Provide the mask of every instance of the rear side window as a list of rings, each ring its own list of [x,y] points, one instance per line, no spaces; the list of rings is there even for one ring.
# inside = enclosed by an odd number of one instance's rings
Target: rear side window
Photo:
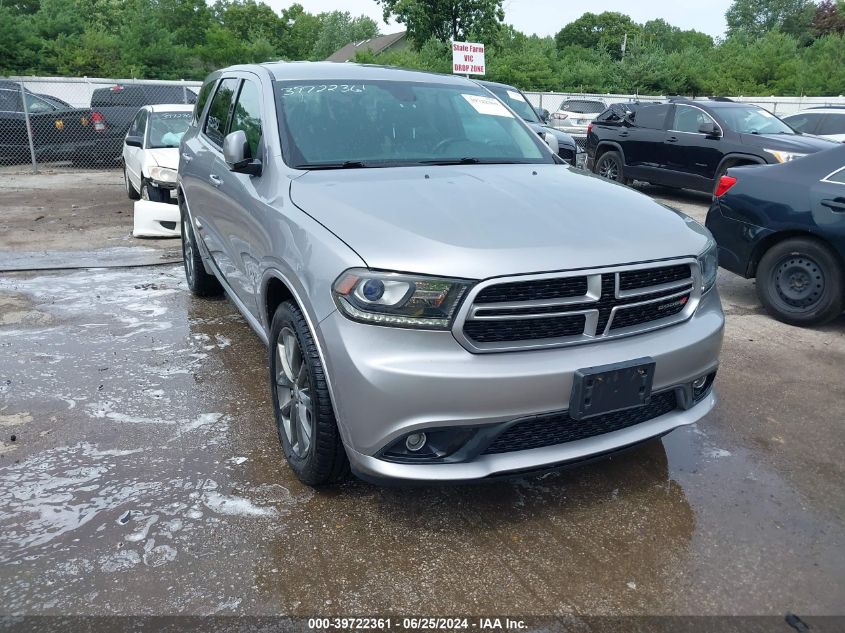
[[[641,107],[635,113],[634,120],[635,124],[639,127],[650,129],[665,129],[667,115],[669,110],[670,105],[665,104],[661,105],[654,105]]]
[[[816,128],[823,115],[816,113],[804,113],[789,117],[784,121],[795,130],[802,133],[812,134],[816,133]]]
[[[234,78],[228,78],[222,80],[211,102],[205,123],[204,132],[211,141],[217,145],[222,147],[223,142],[225,135],[225,130],[235,91],[237,87],[238,80]]]
[[[198,124],[201,115],[204,109],[210,95],[215,85],[216,81],[215,79],[204,84],[201,89],[197,98],[194,109],[192,122],[194,125]]]
[[[112,92],[110,88],[102,88],[93,90],[91,101],[91,108],[97,108],[108,107],[112,105],[112,100],[111,98]]]
[[[232,115],[232,120],[228,133],[240,130],[245,132],[251,153],[251,157],[257,157],[262,134],[261,105],[260,90],[254,82],[249,80],[244,80],[237,102]]]
[[[834,135],[845,134],[845,111],[841,114],[827,114],[821,122],[817,130],[816,134],[825,135]]]
[[[0,90],[0,111],[7,112],[22,112],[22,104],[19,91],[11,90]]]

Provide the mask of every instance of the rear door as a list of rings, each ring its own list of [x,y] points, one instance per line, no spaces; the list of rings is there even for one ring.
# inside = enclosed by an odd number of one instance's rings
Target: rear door
[[[692,105],[676,104],[672,109],[670,128],[665,147],[666,167],[669,176],[677,186],[686,187],[706,191],[711,190],[716,171],[723,155],[721,138],[699,132],[702,125],[718,125],[714,119],[702,109]]]
[[[836,169],[818,182],[814,184],[811,190],[811,196],[813,207],[813,217],[816,224],[826,235],[831,240],[845,248],[845,165],[841,159],[839,164],[835,165]]]
[[[228,75],[217,82],[205,115],[198,120],[196,132],[187,135],[181,146],[180,177],[183,189],[194,223],[195,235],[202,241],[217,267],[231,287],[236,270],[225,249],[226,238],[224,234],[226,210],[230,204],[221,190],[225,166],[222,159],[222,145],[232,108],[239,84],[239,79]]]
[[[662,182],[665,178],[664,173],[668,166],[668,161],[665,150],[665,142],[668,136],[667,125],[670,109],[669,104],[656,104],[639,107],[633,117],[633,127],[621,128],[619,136],[625,159],[627,176],[655,182]]]

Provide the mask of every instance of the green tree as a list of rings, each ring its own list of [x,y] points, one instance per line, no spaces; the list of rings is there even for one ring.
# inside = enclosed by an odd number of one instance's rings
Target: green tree
[[[379,34],[378,26],[375,21],[366,16],[353,17],[349,12],[335,11],[318,15],[321,25],[318,37],[311,53],[311,58],[320,60],[324,59],[347,44],[373,38]]]
[[[812,0],[735,0],[726,13],[727,31],[728,37],[743,35],[752,39],[761,37],[771,31],[776,29],[800,39],[806,39],[810,37],[813,17],[815,13],[815,5]]]
[[[318,38],[322,24],[319,17],[309,13],[299,4],[294,4],[282,11],[281,16],[282,20],[287,27],[280,52],[282,57],[292,60],[301,60],[312,59],[312,53],[315,43]]]
[[[555,38],[558,48],[562,50],[570,46],[579,46],[585,48],[605,48],[614,59],[620,59],[622,55],[622,46],[626,36],[629,43],[641,35],[642,28],[628,16],[617,12],[605,12],[598,14],[587,12],[574,21],[568,24],[556,34]]]
[[[405,25],[410,39],[418,50],[431,37],[443,42],[473,39],[486,43],[495,39],[504,18],[503,0],[375,0],[383,7],[384,19],[388,21],[392,16],[398,22]]]

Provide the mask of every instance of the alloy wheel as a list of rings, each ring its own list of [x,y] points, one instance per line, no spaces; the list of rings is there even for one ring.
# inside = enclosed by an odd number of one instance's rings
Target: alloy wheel
[[[610,180],[618,180],[619,170],[617,163],[613,158],[606,157],[599,163],[599,175]]]
[[[312,444],[313,420],[313,407],[311,397],[310,381],[307,363],[303,355],[294,331],[288,327],[282,327],[276,343],[276,356],[275,387],[277,391],[280,424],[293,453],[300,458],[306,457]]]

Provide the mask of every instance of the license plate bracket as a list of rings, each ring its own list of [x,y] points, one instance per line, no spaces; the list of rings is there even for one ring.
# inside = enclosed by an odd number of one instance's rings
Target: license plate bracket
[[[650,400],[656,362],[651,358],[645,357],[634,360],[615,364],[578,369],[575,373],[570,401],[569,416],[577,421],[645,405]]]

